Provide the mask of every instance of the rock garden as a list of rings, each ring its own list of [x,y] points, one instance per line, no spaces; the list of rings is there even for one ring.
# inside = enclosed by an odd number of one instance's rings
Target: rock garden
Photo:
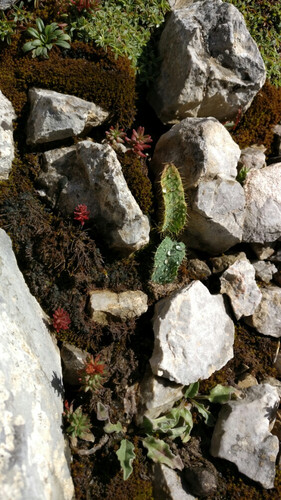
[[[0,0],[0,340],[0,482],[3,498],[23,500],[101,500],[174,500],[281,499],[281,358],[280,347],[281,327],[281,6],[274,0],[6,0]]]

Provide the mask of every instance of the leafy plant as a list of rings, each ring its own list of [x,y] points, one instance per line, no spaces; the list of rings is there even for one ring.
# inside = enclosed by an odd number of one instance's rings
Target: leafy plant
[[[142,441],[144,447],[146,447],[148,451],[147,456],[155,462],[164,464],[173,469],[177,469],[182,470],[184,467],[180,457],[173,454],[168,445],[162,440],[156,438],[152,436],[149,436]]]
[[[125,137],[126,142],[127,141],[129,149],[137,155],[141,157],[146,157],[146,154],[143,153],[144,150],[149,148],[152,147],[148,144],[152,142],[152,139],[150,135],[145,135],[144,132],[144,127],[141,126],[140,125],[136,131],[134,128],[132,133],[131,138]]]
[[[31,27],[26,30],[27,34],[28,34],[34,38],[34,40],[26,42],[22,48],[23,51],[26,52],[32,51],[32,57],[36,57],[41,56],[47,59],[48,57],[48,51],[52,49],[53,45],[56,45],[65,48],[70,48],[70,44],[67,42],[71,40],[70,39],[69,35],[65,34],[59,27],[57,23],[52,23],[49,25],[45,26],[43,20],[37,17],[36,21],[37,31],[35,28]]]
[[[76,11],[80,12],[84,10],[89,11],[95,7],[98,2],[98,0],[67,0],[78,10]]]
[[[65,402],[65,410],[63,415],[65,419],[69,425],[66,429],[66,432],[70,435],[72,445],[75,446],[77,445],[77,438],[89,441],[94,442],[94,436],[90,431],[91,425],[90,420],[88,415],[84,414],[83,415],[82,406],[77,407],[75,411],[73,409],[73,401],[70,405],[66,400]]]
[[[17,25],[15,21],[13,20],[9,20],[3,11],[0,11],[0,38],[2,42],[6,41],[9,45],[11,42],[12,37],[16,31],[16,27]]]
[[[164,233],[177,234],[184,228],[187,220],[187,208],[184,191],[180,174],[175,165],[171,164],[167,164],[162,172],[160,180],[161,191],[163,196],[163,221],[159,231]],[[151,281],[162,284],[171,282],[176,278],[179,267],[185,255],[185,243],[174,241],[167,235],[157,248],[154,259],[154,267]]]
[[[95,359],[92,355],[88,355],[84,364],[84,368],[80,371],[81,375],[80,381],[81,385],[85,392],[90,390],[95,392],[101,387],[103,382],[106,375],[106,368],[104,363],[100,359],[100,354]]]
[[[116,453],[122,469],[123,471],[123,480],[127,480],[133,471],[132,463],[134,459],[136,456],[134,452],[134,447],[132,443],[126,439],[122,439],[120,447]]]
[[[239,170],[239,171],[236,177],[236,180],[242,185],[243,185],[246,179],[248,172],[249,174],[250,169],[249,169],[244,166]]]

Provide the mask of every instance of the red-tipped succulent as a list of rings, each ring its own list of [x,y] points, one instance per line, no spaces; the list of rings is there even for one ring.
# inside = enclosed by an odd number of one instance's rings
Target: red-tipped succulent
[[[80,204],[75,208],[74,213],[74,219],[79,221],[83,227],[84,224],[86,220],[89,220],[90,212],[85,204]]]
[[[67,311],[66,311],[62,308],[57,308],[54,313],[53,316],[53,326],[58,333],[61,330],[68,330],[71,322],[70,317]]]
[[[130,139],[127,137],[125,138],[128,144],[128,147],[136,154],[141,157],[146,157],[146,153],[145,155],[142,151],[151,147],[148,143],[152,143],[152,139],[150,135],[145,135],[144,132],[144,127],[139,126],[137,130],[135,130],[134,128]]]
[[[84,367],[81,371],[81,376],[80,381],[83,388],[86,393],[88,390],[97,391],[101,387],[104,379],[106,375],[106,367],[104,363],[100,359],[100,354],[95,359],[92,355],[88,355],[84,363]]]

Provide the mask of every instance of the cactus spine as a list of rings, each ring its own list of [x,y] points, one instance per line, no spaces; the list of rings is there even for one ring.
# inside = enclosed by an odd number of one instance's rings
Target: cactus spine
[[[160,181],[164,204],[163,224],[162,222],[161,233],[178,234],[186,224],[187,218],[187,206],[182,182],[180,174],[175,165],[171,164],[167,164],[162,173]]]
[[[164,169],[161,176],[160,183],[162,191],[164,206],[163,222],[160,230],[162,233],[177,234],[184,228],[187,220],[187,205],[185,199],[184,191],[180,174],[175,165],[171,164],[167,164]],[[162,241],[158,247],[154,257],[154,268],[151,280],[156,283],[163,284],[172,282],[176,277],[180,266],[185,255],[185,243],[174,241],[167,235]]]

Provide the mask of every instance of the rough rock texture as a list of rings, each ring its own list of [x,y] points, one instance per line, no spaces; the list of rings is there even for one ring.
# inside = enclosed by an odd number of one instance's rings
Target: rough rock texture
[[[89,140],[80,142],[76,146],[49,151],[43,155],[44,165],[38,180],[41,195],[45,195],[53,207],[59,208],[64,215],[73,215],[74,208],[80,203],[86,204],[99,229],[111,247],[126,252],[135,251],[148,243],[150,226],[147,218],[140,209],[135,199],[129,190],[122,172],[121,166],[114,151],[109,145],[94,143]]]
[[[8,179],[12,166],[12,162],[14,158],[13,126],[13,121],[16,117],[13,107],[9,100],[5,97],[0,90],[0,117],[1,115],[0,124],[0,180]]]
[[[154,465],[153,470],[154,475],[153,482],[153,491],[155,500],[196,500],[196,498],[184,489],[180,475],[174,470],[163,464],[158,463]]]
[[[277,286],[271,286],[264,288],[260,288],[262,295],[262,299],[254,314],[248,318],[244,318],[244,321],[249,325],[254,327],[259,333],[279,338],[281,335],[281,288]]]
[[[225,365],[233,356],[234,328],[233,322],[226,313],[222,296],[218,295],[212,296],[204,285],[199,281],[195,281],[168,297],[161,300],[156,304],[153,325],[155,339],[153,355],[150,362],[153,373],[158,376],[162,376],[183,385],[187,385],[201,379],[209,378],[212,373]]]
[[[152,419],[157,418],[160,414],[165,413],[171,409],[177,401],[183,397],[183,385],[173,383],[161,377],[157,377],[153,375],[150,368],[148,368],[144,377],[139,387],[139,404],[138,411],[136,416],[138,425],[140,424],[144,415]]]
[[[244,186],[246,204],[245,209],[245,220],[243,234],[243,242],[249,242],[260,243],[264,244],[278,240],[281,236],[281,163],[277,163],[262,169],[249,172],[246,179]]]
[[[146,312],[148,308],[147,301],[147,295],[141,291],[129,291],[118,293],[103,289],[105,290],[97,290],[90,292],[90,308],[92,316],[92,320],[98,323],[105,325],[107,324],[109,319],[118,318],[124,321],[128,319],[137,317]]]
[[[221,287],[220,292],[228,295],[230,299],[233,311],[238,321],[243,316],[249,316],[254,313],[262,298],[262,295],[255,281],[255,270],[251,263],[246,259],[238,260],[224,272],[220,279]]]
[[[275,468],[275,463],[279,448],[279,441],[277,437],[269,433],[269,426],[270,422],[275,416],[279,403],[279,397],[276,389],[266,383],[261,385],[251,387],[245,391],[246,395],[245,399],[238,401],[232,401],[225,404],[220,412],[212,437],[211,448],[211,453],[214,457],[218,457],[226,459],[236,464],[240,472],[255,481],[260,482],[265,489],[274,488]]]
[[[68,343],[64,342],[60,351],[62,363],[63,377],[64,383],[75,386],[81,385],[80,378],[81,380],[81,375],[80,370],[85,366],[84,363],[86,360],[88,353]]]
[[[3,10],[10,8],[11,6],[17,2],[17,0],[0,0],[0,9]]]
[[[213,254],[217,254],[222,253],[241,241],[243,232],[244,212],[244,204],[245,202],[243,189],[238,182],[230,180],[217,180],[201,181],[198,187],[195,191],[189,193],[188,225],[183,235],[182,240],[190,247]]]
[[[193,258],[195,259],[188,259],[186,265],[186,267],[192,277],[192,279],[197,279],[202,281],[206,279],[211,276],[212,272],[211,271],[207,264],[203,261],[199,259]]]
[[[230,120],[234,118],[240,109],[245,110],[250,104],[255,95],[265,82],[265,67],[257,46],[247,30],[243,16],[233,5],[217,0],[206,0],[202,2],[196,2],[183,9],[171,11],[159,43],[159,51],[162,62],[159,76],[149,94],[149,100],[161,120],[165,123],[174,123],[183,119],[188,116],[213,116],[221,120]]]
[[[216,273],[220,273],[224,271],[238,260],[245,259],[246,259],[246,255],[244,252],[240,252],[237,254],[223,255],[221,256],[209,258],[212,264],[212,272],[216,274]]]
[[[253,266],[255,270],[255,273],[256,277],[266,283],[268,283],[272,280],[273,274],[277,273],[278,269],[276,267],[273,263],[261,261],[256,261],[258,262],[253,262]]]
[[[185,188],[188,204],[188,224],[183,237],[189,247],[196,248],[215,254],[223,252],[241,241],[242,237],[244,218],[244,190],[236,180],[237,170],[237,164],[240,154],[239,148],[223,125],[213,118],[187,118],[180,123],[173,126],[168,132],[161,136],[156,146],[152,162],[152,167],[158,180],[165,163],[173,162],[180,171]]]
[[[266,166],[266,158],[264,153],[267,149],[263,146],[259,146],[253,145],[255,146],[248,147],[242,150],[241,149],[241,154],[238,165],[239,169],[243,167],[244,167],[249,170],[262,168]]]
[[[274,255],[275,251],[275,243],[267,244],[268,245],[263,245],[259,243],[252,243],[251,246],[252,249],[256,255],[259,260],[265,260],[269,258]]]
[[[197,495],[203,498],[213,494],[217,488],[217,478],[214,470],[210,470],[205,467],[194,467],[190,468],[186,468],[184,471],[184,475],[186,482],[187,480],[188,487],[192,494]]]
[[[0,313],[1,317],[0,326],[1,357],[0,362],[0,453],[1,457],[0,470],[0,486],[2,498],[21,500],[41,499],[48,500],[71,500],[73,495],[73,485],[64,452],[64,439],[61,427],[63,407],[62,394],[62,376],[59,352],[51,338],[43,320],[43,312],[35,299],[30,293],[18,268],[12,249],[11,241],[4,231],[0,229]]]
[[[167,132],[160,137],[156,145],[152,160],[152,167],[157,176],[162,172],[164,164],[170,162],[174,163],[179,170],[183,179],[185,188],[187,189],[196,187],[201,180],[221,178],[227,180],[235,180],[237,173],[237,165],[240,155],[240,150],[237,144],[235,143],[226,129],[219,121],[214,118],[187,118],[175,125]]]
[[[60,93],[50,90],[33,88],[29,90],[29,99],[31,107],[27,125],[27,144],[41,144],[64,139],[85,133],[92,128],[102,124],[107,118],[109,113],[97,105],[74,96]]]

